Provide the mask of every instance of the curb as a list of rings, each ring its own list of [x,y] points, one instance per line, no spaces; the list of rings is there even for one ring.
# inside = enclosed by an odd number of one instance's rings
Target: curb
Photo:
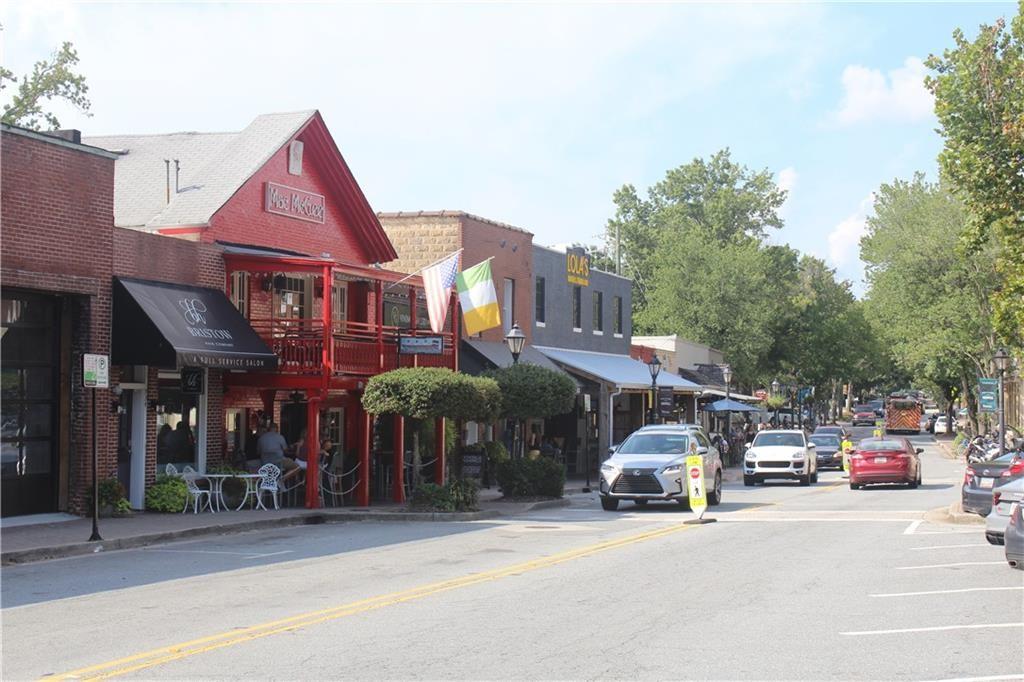
[[[963,512],[961,506],[961,502],[953,502],[947,507],[941,507],[930,511],[925,514],[925,520],[938,523],[942,523],[958,525],[971,525],[982,526],[986,523],[984,518],[976,514]]]
[[[188,539],[235,534],[254,531],[295,526],[368,521],[385,522],[462,522],[492,519],[504,516],[514,516],[540,509],[570,506],[571,500],[563,498],[528,503],[524,509],[509,510],[489,509],[472,512],[382,512],[349,510],[343,511],[321,511],[275,519],[266,519],[220,526],[208,526],[140,535],[97,542],[83,542],[0,553],[0,565],[7,566],[121,550],[134,549]]]

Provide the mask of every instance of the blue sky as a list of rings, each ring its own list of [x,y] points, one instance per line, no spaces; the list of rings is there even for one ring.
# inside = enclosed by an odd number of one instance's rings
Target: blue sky
[[[540,244],[598,241],[613,210],[612,193],[625,182],[642,189],[659,180],[668,169],[728,146],[736,161],[775,172],[791,196],[783,210],[786,226],[771,238],[824,258],[861,291],[857,241],[877,185],[922,169],[934,178],[940,142],[928,94],[921,88],[922,59],[951,45],[954,27],[973,35],[978,25],[1015,12],[1016,3],[680,4],[549,3],[395,4],[84,4],[35,2],[5,4],[2,61],[20,75],[65,39],[76,44],[94,105],[91,119],[59,106],[63,125],[96,134],[242,129],[256,114],[318,107],[375,210],[461,209],[530,229]]]

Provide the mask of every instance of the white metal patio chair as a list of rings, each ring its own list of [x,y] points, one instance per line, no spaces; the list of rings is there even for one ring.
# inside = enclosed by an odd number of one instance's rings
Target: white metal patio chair
[[[208,509],[215,514],[216,510],[213,508],[210,488],[206,489],[199,487],[196,481],[198,476],[194,473],[185,473],[182,477],[186,484],[189,495],[187,499],[182,513],[186,512],[191,501],[194,514],[201,510]]]
[[[275,510],[280,508],[278,499],[279,489],[278,483],[281,475],[281,469],[272,463],[268,463],[261,466],[257,472],[260,476],[256,492],[257,508],[267,510],[263,504],[262,499],[264,491],[271,492],[273,498]]]
[[[172,463],[168,463],[165,468],[165,474],[168,476],[176,477],[180,475],[176,468]]]

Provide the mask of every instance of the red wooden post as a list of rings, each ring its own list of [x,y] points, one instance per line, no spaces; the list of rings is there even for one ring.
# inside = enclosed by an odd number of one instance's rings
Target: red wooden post
[[[305,507],[309,509],[316,509],[320,507],[319,490],[320,479],[319,470],[320,432],[320,407],[321,401],[319,396],[309,398],[307,406],[306,447],[306,460],[307,464],[305,489],[306,493]]]
[[[404,484],[404,417],[397,414],[393,416],[393,432],[394,454],[393,465],[394,469],[392,494],[394,503],[402,503],[405,501]]]
[[[333,370],[333,269],[326,265],[323,269],[323,297],[322,312],[323,334],[322,368],[325,381],[325,391]]]
[[[356,491],[356,504],[363,507],[369,506],[370,498],[370,452],[372,436],[373,416],[363,410],[360,427],[359,442],[359,467],[358,472],[359,480]]]
[[[375,313],[376,320],[375,320],[377,335],[378,365],[378,370],[383,373],[385,364],[384,357],[383,324],[383,287],[381,279],[375,282]]]
[[[435,420],[435,453],[436,457],[435,466],[435,483],[439,485],[445,485],[446,456],[445,449],[445,420],[442,416]]]

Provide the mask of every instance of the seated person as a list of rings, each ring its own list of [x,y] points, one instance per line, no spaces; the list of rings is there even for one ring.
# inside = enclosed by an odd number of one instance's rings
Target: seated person
[[[287,442],[279,432],[277,423],[271,423],[265,433],[260,436],[257,445],[257,450],[262,464],[273,464],[282,470],[284,480],[290,478],[305,469],[305,462],[300,463],[286,455],[288,448]]]

